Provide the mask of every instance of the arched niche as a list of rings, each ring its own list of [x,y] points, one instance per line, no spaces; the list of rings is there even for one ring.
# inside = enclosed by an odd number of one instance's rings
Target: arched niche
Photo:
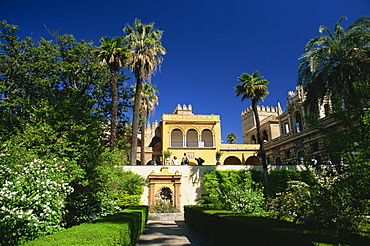
[[[175,173],[171,173],[168,171],[168,167],[162,167],[159,173],[154,173],[154,170],[149,176],[149,209],[153,211],[155,204],[156,206],[158,196],[158,192],[164,192],[163,187],[166,187],[165,192],[167,194],[171,193],[171,198],[173,202],[174,207],[180,210],[181,208],[181,203],[180,199],[181,195],[180,193],[181,189],[181,179],[182,175],[177,171]]]

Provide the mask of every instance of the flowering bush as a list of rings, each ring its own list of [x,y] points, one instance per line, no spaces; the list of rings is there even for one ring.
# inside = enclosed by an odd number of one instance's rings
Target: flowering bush
[[[217,208],[230,210],[241,213],[249,213],[260,214],[264,212],[264,201],[262,189],[253,181],[251,172],[243,170],[237,171],[225,171],[211,171],[204,174],[204,186],[205,190],[208,194],[202,197],[198,202],[206,202],[215,204]]]
[[[265,213],[264,206],[264,201],[263,192],[261,188],[252,186],[254,183],[251,178],[249,179],[245,179],[243,183],[235,184],[225,183],[220,185],[219,190],[220,194],[218,204],[220,208],[229,210],[234,211],[240,213],[252,213],[257,215]]]
[[[9,156],[1,155],[0,161],[0,245],[16,245],[45,234],[48,234],[61,229],[63,225],[61,221],[64,211],[65,199],[73,190],[69,183],[69,177],[65,171],[65,167],[69,160],[54,159],[46,161],[36,159],[32,161],[23,163],[23,162],[14,163]]]
[[[366,213],[366,205],[362,204],[361,200],[356,197],[355,193],[351,192],[347,183],[341,184],[342,177],[335,177],[334,179],[328,178],[320,178],[318,184],[310,186],[302,182],[296,181],[290,181],[291,187],[279,197],[273,201],[273,206],[279,218],[281,218],[299,223],[311,224],[318,228],[321,228],[340,231],[347,233],[356,232],[363,220]]]

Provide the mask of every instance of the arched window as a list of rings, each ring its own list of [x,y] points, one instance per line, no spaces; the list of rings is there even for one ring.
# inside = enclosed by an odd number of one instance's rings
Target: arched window
[[[202,131],[202,134],[201,141],[203,141],[204,145],[203,147],[212,147],[214,146],[213,141],[213,136],[212,132],[208,129],[206,129]]]
[[[282,165],[282,162],[280,157],[277,157],[275,160],[275,165]]]
[[[183,147],[183,136],[182,131],[178,129],[174,129],[171,133],[171,147]]]
[[[186,137],[186,141],[187,145],[185,146],[190,147],[198,147],[198,134],[196,130],[192,129],[191,129],[189,130],[188,131]]]
[[[301,114],[298,110],[295,114],[295,119],[296,133],[298,133],[303,130],[303,127]]]
[[[266,142],[270,139],[268,139],[268,134],[266,130],[263,130],[262,134],[263,136],[263,141],[267,141]]]
[[[289,133],[289,126],[287,122],[284,122],[283,125],[283,133],[285,134]]]
[[[252,135],[251,139],[251,143],[254,144],[258,143],[257,142],[255,135]]]

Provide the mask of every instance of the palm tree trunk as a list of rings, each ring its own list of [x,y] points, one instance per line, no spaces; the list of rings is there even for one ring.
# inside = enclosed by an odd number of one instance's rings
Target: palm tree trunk
[[[142,89],[142,80],[141,78],[137,78],[136,88],[136,92],[134,102],[133,122],[132,127],[132,139],[131,144],[130,163],[132,165],[136,165],[137,149],[137,139],[139,123],[139,117],[140,101],[140,97]]]
[[[145,134],[146,118],[146,116],[144,112],[142,115],[142,119],[141,136],[141,153],[140,155],[141,165],[145,165]]]
[[[268,172],[266,160],[266,155],[264,147],[264,144],[262,140],[262,135],[261,130],[259,117],[257,107],[257,103],[256,101],[252,99],[252,107],[254,114],[256,123],[257,133],[257,138],[258,142],[260,145],[260,153],[262,161],[263,168],[264,184],[265,189],[264,190],[264,195],[266,200],[268,201],[270,198]]]
[[[110,136],[110,150],[113,151],[116,145],[116,141],[117,137],[116,135],[117,129],[117,103],[118,99],[117,90],[117,79],[115,71],[112,70],[110,71],[111,75],[111,92],[112,96],[111,103],[111,113],[110,111],[111,117],[110,121],[111,119],[110,125],[111,123]]]

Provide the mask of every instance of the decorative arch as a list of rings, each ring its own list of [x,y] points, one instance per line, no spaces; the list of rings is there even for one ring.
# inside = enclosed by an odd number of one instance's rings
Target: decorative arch
[[[247,165],[259,165],[259,161],[257,156],[250,156],[252,157],[248,157],[245,163]]]
[[[155,173],[152,171],[149,176],[149,204],[150,210],[153,210],[156,204],[161,201],[170,202],[175,208],[180,209],[181,207],[181,202],[180,200],[181,196],[180,191],[181,193],[181,179],[182,175],[177,171],[175,173],[171,173],[168,171],[168,167],[162,167],[159,173]]]
[[[170,146],[173,147],[181,147],[185,146],[183,144],[183,132],[179,129],[173,129],[171,132],[171,137]]]
[[[241,165],[242,163],[239,158],[238,158],[234,156],[231,156],[227,157],[224,161],[224,165]]]
[[[213,137],[213,133],[212,131],[208,129],[204,129],[201,134],[201,137],[202,147],[212,147],[214,146]]]
[[[198,132],[194,129],[189,129],[186,134],[186,147],[198,147]]]

